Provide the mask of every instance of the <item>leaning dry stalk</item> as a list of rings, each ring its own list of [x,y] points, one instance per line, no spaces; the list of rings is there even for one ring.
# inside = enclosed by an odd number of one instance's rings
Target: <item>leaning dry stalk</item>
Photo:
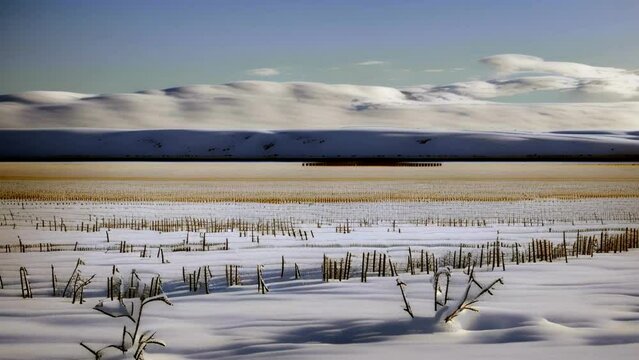
[[[397,285],[398,286],[399,286],[403,299],[405,306],[403,310],[407,312],[411,317],[412,318],[414,318],[414,315],[405,294],[404,287],[407,286],[404,282],[398,278],[396,279]]]

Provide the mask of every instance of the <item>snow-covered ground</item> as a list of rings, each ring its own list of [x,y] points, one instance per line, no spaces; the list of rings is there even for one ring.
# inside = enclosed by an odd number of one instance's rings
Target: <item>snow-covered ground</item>
[[[577,236],[614,236],[639,227],[639,210],[635,199],[603,199],[478,202],[365,203],[334,204],[166,203],[25,202],[4,200],[0,205],[0,272],[5,286],[0,292],[0,359],[91,359],[91,353],[79,346],[80,340],[91,345],[117,343],[122,335],[122,325],[133,326],[129,320],[110,318],[91,308],[106,296],[106,280],[115,264],[125,280],[134,268],[144,284],[158,273],[173,307],[157,302],[146,307],[142,328],[157,331],[157,337],[167,342],[167,348],[149,345],[147,359],[261,358],[315,359],[319,358],[366,359],[442,357],[509,358],[540,358],[633,359],[639,351],[639,293],[637,289],[639,251],[575,256],[544,262],[517,264],[511,261],[512,244],[524,246],[533,239],[548,240],[561,247],[564,231],[569,249]],[[409,246],[416,259],[422,250],[444,260],[463,245],[475,257],[481,246],[499,240],[505,252],[506,268],[476,267],[476,279],[484,285],[500,277],[504,281],[476,304],[479,313],[467,311],[449,324],[435,319],[432,272],[405,272]],[[360,282],[362,252],[386,255],[395,262],[416,319],[407,315],[395,276],[379,277],[371,271],[365,284]],[[97,275],[85,291],[85,304],[71,304],[71,298],[51,297],[51,264],[55,267],[60,293],[79,257],[83,276]],[[353,254],[351,279],[323,282],[321,268],[324,255],[339,260],[349,252]],[[182,278],[182,268],[191,273],[206,265],[212,271],[211,293],[191,292]],[[185,243],[199,250],[205,231],[201,225],[189,231],[177,228],[177,222],[201,221],[218,227],[205,232],[209,251],[170,251],[172,245]],[[469,277],[459,269],[453,269],[448,303],[452,304],[459,299]],[[19,267],[26,267],[34,298],[22,299],[20,295]],[[225,265],[237,265],[242,286],[226,286]],[[257,294],[256,265],[263,265],[264,278],[271,292]],[[66,251],[38,252],[39,243],[67,246]],[[134,252],[120,253],[116,248],[122,242],[135,246]],[[97,221],[120,224],[85,230]],[[175,223],[163,231],[149,229],[150,224],[169,226],[171,220]],[[263,230],[266,223],[277,228],[276,235]],[[157,255],[159,245],[165,250],[165,264]],[[295,279],[294,264],[299,266],[301,279]],[[19,242],[28,247],[28,252],[19,253]],[[285,260],[284,277],[280,276],[282,255]],[[135,229],[144,219],[147,229]],[[146,243],[147,257],[139,256]],[[12,245],[12,253],[5,253],[6,245]],[[228,250],[222,249],[228,238]]]

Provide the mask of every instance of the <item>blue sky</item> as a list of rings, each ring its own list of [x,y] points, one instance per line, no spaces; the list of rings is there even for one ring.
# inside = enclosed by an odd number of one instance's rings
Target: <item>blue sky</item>
[[[238,1],[131,1],[41,1],[2,1],[0,16],[0,94],[32,90],[59,90],[94,93],[124,92],[189,84],[223,83],[236,80],[309,81],[399,86],[429,83],[442,84],[490,76],[491,70],[476,61],[485,56],[502,53],[530,54],[550,60],[579,62],[594,65],[639,69],[639,1],[481,1]],[[276,71],[249,71],[267,67]]]

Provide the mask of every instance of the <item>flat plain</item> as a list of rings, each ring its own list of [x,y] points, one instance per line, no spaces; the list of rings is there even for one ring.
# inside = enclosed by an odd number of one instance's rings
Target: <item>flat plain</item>
[[[639,350],[639,293],[635,284],[639,273],[639,167],[629,164],[559,163],[448,163],[432,168],[388,167],[305,167],[298,163],[6,163],[0,164],[0,316],[3,359],[134,358],[141,344],[128,341],[126,332],[150,335],[165,341],[166,348],[150,341],[140,352],[152,359],[252,358],[338,358],[439,357],[602,358],[633,358]],[[162,299],[148,304],[140,317],[141,304],[147,299]]]

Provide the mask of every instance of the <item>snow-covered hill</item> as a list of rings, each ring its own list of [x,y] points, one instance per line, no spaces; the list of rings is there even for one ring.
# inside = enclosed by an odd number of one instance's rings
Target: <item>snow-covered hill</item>
[[[489,101],[505,96],[544,90],[583,92],[594,87],[592,76],[612,70],[588,68],[588,76],[583,78],[570,72],[559,80],[556,76],[523,76],[481,81],[470,81],[439,86],[425,85],[399,89],[390,87],[291,82],[242,81],[220,85],[195,85],[122,94],[93,95],[64,92],[38,91],[0,96],[0,159],[207,159],[218,160],[261,159],[290,160],[339,158],[396,159],[636,159],[639,155],[639,104],[633,91],[615,102],[549,103],[504,103]],[[634,74],[622,71],[624,79],[634,84],[638,80]],[[533,60],[505,54],[506,59],[529,62]],[[503,56],[491,60],[504,61]],[[622,76],[614,72],[614,80]]]
[[[639,156],[639,132],[605,132],[599,131],[531,133],[495,132],[428,132],[397,130],[346,130],[246,131],[180,130],[79,130],[0,130],[0,159],[8,160],[103,159],[147,159],[262,160],[381,159],[443,160],[448,159],[574,159],[588,160],[603,159],[636,160]]]

